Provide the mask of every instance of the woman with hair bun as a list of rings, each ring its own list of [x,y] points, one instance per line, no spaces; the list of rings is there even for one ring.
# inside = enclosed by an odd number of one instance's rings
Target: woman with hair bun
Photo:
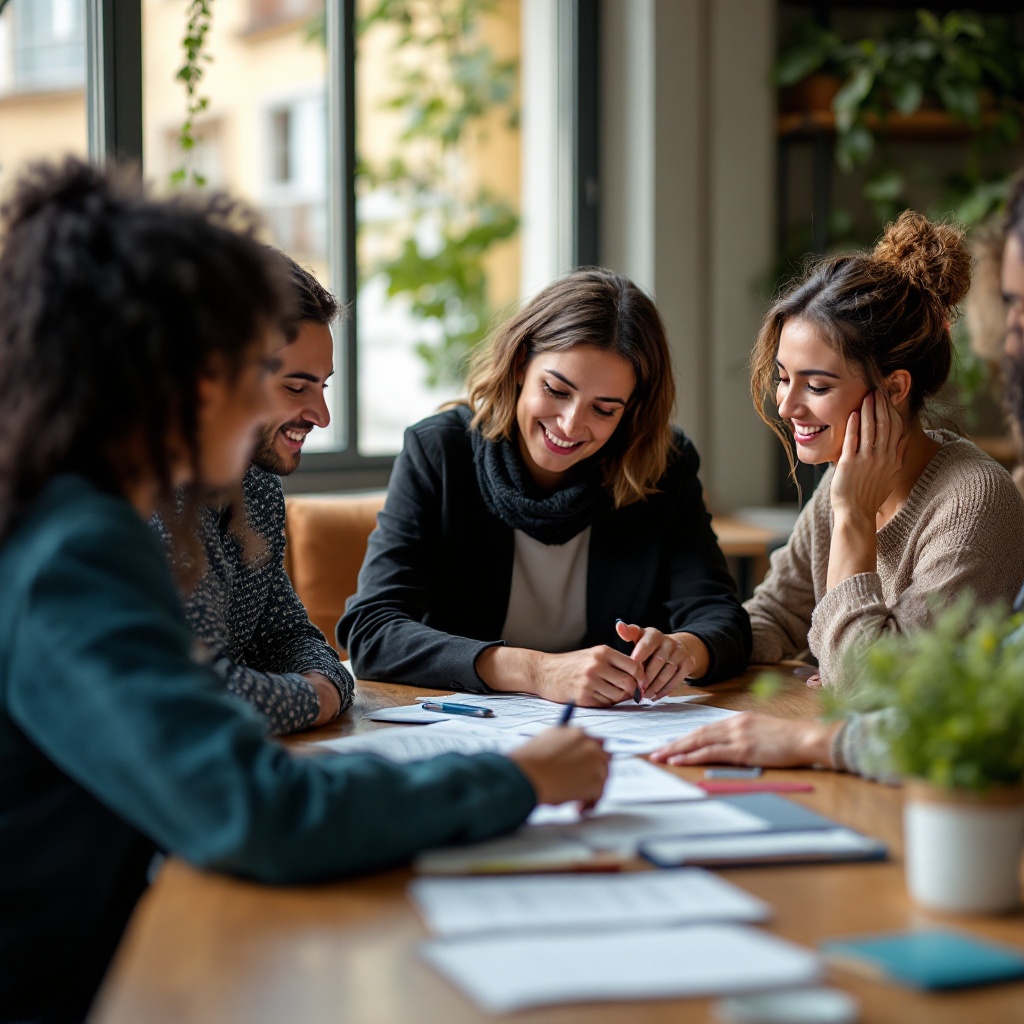
[[[409,428],[359,579],[358,588],[337,628],[339,643],[348,649],[358,677],[469,691],[518,691],[584,706],[605,706],[644,695],[656,700],[686,678],[711,682],[741,673],[749,656],[749,627],[702,501],[696,450],[670,422],[675,388],[663,325],[652,300],[627,278],[594,267],[569,274],[545,288],[502,326],[480,350],[468,381],[468,400]]]
[[[768,311],[754,350],[752,392],[760,412],[773,382],[780,416],[794,434],[798,459],[811,464],[833,463],[800,515],[789,543],[773,555],[769,574],[746,606],[752,621],[755,661],[774,662],[809,648],[819,661],[819,674],[808,683],[838,688],[856,685],[839,671],[846,651],[886,633],[928,627],[936,611],[936,600],[948,602],[961,592],[972,592],[980,605],[1012,602],[1024,576],[1024,506],[1009,474],[970,442],[946,430],[927,430],[921,420],[925,402],[945,384],[953,359],[949,316],[970,285],[970,257],[961,232],[908,211],[888,227],[873,252],[824,260]],[[656,752],[653,759],[672,764],[735,762],[779,767],[817,763],[863,772],[871,735],[827,723],[789,721],[750,713],[696,731]],[[782,423],[770,423],[782,437]]]

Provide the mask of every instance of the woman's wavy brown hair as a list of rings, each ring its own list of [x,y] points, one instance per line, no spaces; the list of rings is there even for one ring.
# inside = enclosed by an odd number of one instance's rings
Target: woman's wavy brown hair
[[[970,285],[972,260],[961,229],[952,225],[933,222],[915,211],[905,211],[895,222],[888,224],[873,251],[825,258],[811,265],[801,281],[775,301],[766,313],[752,353],[751,395],[757,413],[783,442],[792,470],[796,470],[790,439],[782,421],[773,412],[777,370],[776,360],[782,328],[789,319],[799,319],[813,325],[827,344],[864,377],[867,386],[876,390],[893,371],[903,369],[911,375],[910,413],[917,416],[948,379],[954,356],[949,326],[956,306],[964,298]]]
[[[28,168],[0,212],[3,243],[0,253],[0,542],[51,476],[69,472],[83,475],[108,492],[122,494],[132,481],[150,475],[156,482],[165,522],[176,546],[181,546],[186,579],[202,567],[188,522],[201,495],[198,486],[185,503],[183,516],[174,516],[172,435],[185,443],[198,479],[198,381],[216,367],[235,377],[264,330],[284,323],[293,313],[285,276],[268,248],[254,240],[255,219],[247,209],[221,195],[157,200],[147,197],[138,174],[128,169],[101,170],[72,158],[59,165],[40,163]]]
[[[604,483],[617,508],[633,503],[656,491],[656,485],[665,472],[672,447],[671,417],[675,400],[675,385],[664,327],[653,301],[626,277],[602,268],[586,268],[570,273],[547,286],[493,333],[474,356],[467,383],[469,405],[474,413],[471,425],[490,440],[512,439],[516,432],[516,408],[520,390],[518,379],[526,362],[539,352],[564,351],[582,344],[620,355],[632,366],[637,383],[616,431],[596,457],[601,459]]]

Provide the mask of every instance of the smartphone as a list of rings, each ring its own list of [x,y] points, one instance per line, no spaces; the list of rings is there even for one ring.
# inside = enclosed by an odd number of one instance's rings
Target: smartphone
[[[709,779],[754,779],[758,777],[762,774],[762,768],[758,767],[727,767],[723,768],[710,768],[705,770],[705,777]]]

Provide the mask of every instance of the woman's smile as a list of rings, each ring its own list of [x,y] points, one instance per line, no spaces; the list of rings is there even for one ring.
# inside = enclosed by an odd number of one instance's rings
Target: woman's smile
[[[850,414],[861,407],[867,385],[826,342],[814,324],[799,318],[786,320],[781,330],[776,361],[776,399],[780,416],[788,424],[796,442],[798,459],[811,465],[837,461],[841,453]]]
[[[583,343],[562,351],[543,351],[530,357],[523,368],[516,411],[520,453],[534,481],[543,488],[558,488],[563,473],[600,450],[612,436],[620,423],[635,386],[635,374],[630,363],[617,354]]]

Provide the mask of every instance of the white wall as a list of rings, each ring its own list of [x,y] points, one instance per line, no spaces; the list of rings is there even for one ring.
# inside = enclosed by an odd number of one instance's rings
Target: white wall
[[[774,258],[775,104],[769,73],[774,52],[775,0],[604,0],[602,7],[602,263],[627,274],[654,294],[665,322],[673,352],[678,391],[677,419],[701,451],[705,486],[715,510],[772,501],[777,441],[754,414],[748,395],[747,361],[763,309],[755,289]]]

